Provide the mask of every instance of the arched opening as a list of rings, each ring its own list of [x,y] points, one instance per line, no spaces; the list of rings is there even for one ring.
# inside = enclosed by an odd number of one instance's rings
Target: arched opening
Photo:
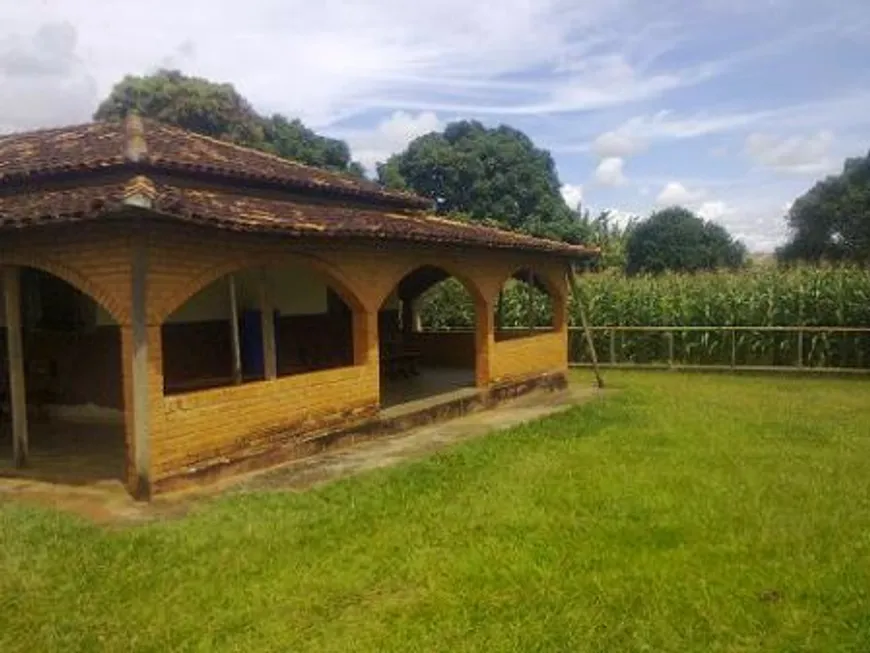
[[[503,285],[499,293],[494,310],[495,337],[496,341],[501,341],[530,336],[555,329],[554,300],[545,280],[531,270],[525,268],[516,271]]]
[[[196,293],[169,315],[162,326],[164,392],[168,395],[353,365],[353,312],[325,276],[303,265],[282,265],[243,270],[220,278]],[[264,320],[263,315],[271,315],[271,320]]]
[[[474,298],[462,282],[440,267],[425,265],[405,275],[382,305],[379,314],[379,344],[381,368],[381,403],[384,408],[451,392],[475,388],[476,349],[475,342],[476,311]]]
[[[0,373],[0,398],[2,405],[2,424],[0,434],[3,450],[11,453],[0,457],[3,465],[12,465],[12,364],[7,356],[11,323],[18,322],[23,355],[23,383],[27,421],[28,469],[20,473],[73,482],[124,478],[127,457],[124,433],[124,404],[120,328],[111,314],[90,296],[58,277],[39,269],[24,267],[13,271],[18,298],[17,317],[7,316],[5,302],[0,302],[2,317],[2,361]]]

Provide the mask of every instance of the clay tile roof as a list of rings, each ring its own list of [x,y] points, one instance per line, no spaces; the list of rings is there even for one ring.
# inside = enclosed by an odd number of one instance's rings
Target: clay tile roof
[[[104,122],[0,136],[0,185],[27,178],[40,173],[57,173],[98,169],[123,164],[125,160],[125,136],[120,124]]]
[[[169,219],[240,232],[274,233],[289,236],[321,236],[493,247],[542,252],[573,257],[593,255],[597,250],[427,215],[421,209],[430,203],[416,196],[386,191],[374,184],[298,164],[288,160],[131,116],[124,122],[104,122],[0,137],[0,230],[21,229],[44,223],[69,223],[123,217],[132,206]],[[300,197],[310,193],[367,201],[320,204]],[[262,182],[273,191],[265,198],[253,182]],[[189,183],[205,176],[208,183]],[[113,175],[95,174],[108,169]],[[280,191],[291,189],[292,195]]]
[[[332,237],[486,247],[546,253],[575,258],[592,256],[597,250],[528,236],[474,224],[463,223],[425,214],[345,207],[338,205],[309,204],[291,200],[264,198],[231,190],[221,191],[186,188],[154,183],[138,175],[125,184],[100,185],[50,191],[37,191],[0,196],[0,229],[19,229],[47,223],[67,223],[110,219],[121,215],[127,201],[134,195],[144,197],[150,206],[149,211],[180,222],[238,232],[282,234],[291,237]]]
[[[416,195],[386,190],[374,183],[304,165],[267,153],[233,144],[132,115],[124,122],[101,122],[33,132],[0,136],[0,188],[68,172],[104,171],[116,167],[135,165],[139,168],[205,174],[232,183],[261,182],[297,191],[356,198],[391,206],[412,209],[430,208],[431,202]]]

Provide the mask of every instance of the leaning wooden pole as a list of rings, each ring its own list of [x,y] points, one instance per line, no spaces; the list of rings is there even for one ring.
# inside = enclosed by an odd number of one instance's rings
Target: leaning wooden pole
[[[577,304],[584,336],[588,347],[598,388],[604,388],[604,382],[599,369],[597,353],[586,313],[585,302],[581,286],[577,282],[574,266],[573,265],[568,268],[568,278],[574,298]]]

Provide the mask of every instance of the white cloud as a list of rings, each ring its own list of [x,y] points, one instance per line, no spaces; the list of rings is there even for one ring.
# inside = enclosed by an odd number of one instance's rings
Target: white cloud
[[[627,180],[623,172],[624,160],[619,157],[610,157],[602,160],[599,164],[595,171],[594,178],[597,183],[604,186],[619,186],[625,184]]]
[[[592,149],[598,156],[603,158],[614,157],[625,157],[633,154],[642,149],[643,145],[640,139],[629,133],[617,130],[605,132],[598,136],[592,144]]]
[[[425,134],[443,129],[444,124],[434,112],[422,112],[416,115],[402,111],[396,111],[390,117],[383,120],[370,130],[350,130],[342,132],[333,132],[333,135],[345,139],[351,148],[354,158],[362,163],[370,172],[374,171],[376,163],[384,161],[393,154],[401,151],[414,139]]]
[[[583,200],[583,185],[566,184],[561,185],[561,194],[570,208],[575,209]]]
[[[701,204],[697,211],[698,215],[703,219],[717,221],[726,216],[733,214],[735,210],[723,201],[719,200],[713,201],[706,201]]]
[[[124,5],[124,19],[105,29],[105,3],[94,0],[41,0],[37,2],[3,3],[0,9],[0,52],[8,51],[10,42],[29,41],[52,20],[71,26],[74,37],[52,47],[31,47],[28,51],[54,56],[58,48],[67,61],[76,60],[76,83],[84,82],[84,91],[58,79],[23,94],[19,72],[17,85],[10,85],[8,71],[0,68],[0,120],[15,127],[30,126],[27,110],[10,111],[5,98],[26,96],[27,102],[54,107],[44,120],[62,122],[79,119],[126,74],[144,74],[161,65],[183,66],[186,72],[233,83],[261,111],[286,113],[319,129],[373,109],[512,116],[525,116],[613,107],[658,97],[667,92],[708,80],[720,70],[708,60],[669,65],[656,58],[679,42],[680,26],[659,16],[660,9],[638,0],[609,0],[582,4],[569,0],[505,0],[501,3],[461,0],[410,3],[403,0],[367,0],[351,4],[344,0],[248,0],[242,13],[234,0],[162,0]]]
[[[772,112],[755,112],[715,114],[706,114],[702,113],[686,116],[677,116],[671,111],[661,111],[653,115],[637,116],[625,122],[615,129],[600,134],[591,144],[591,148],[599,157],[626,157],[646,149],[652,142],[664,140],[682,140],[735,130],[765,119]]]
[[[688,189],[681,182],[671,181],[664,186],[656,198],[656,202],[662,206],[671,206],[676,205],[683,206],[687,206],[701,199],[706,193],[702,190],[697,190],[693,191]]]
[[[756,132],[749,135],[746,140],[746,152],[753,161],[760,165],[782,172],[798,174],[818,174],[831,170],[837,166],[831,155],[831,147],[834,141],[833,133],[824,129],[808,136],[779,137]]]

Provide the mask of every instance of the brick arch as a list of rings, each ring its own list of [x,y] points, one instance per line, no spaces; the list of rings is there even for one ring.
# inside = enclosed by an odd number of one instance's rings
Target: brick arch
[[[254,263],[250,252],[210,268],[190,280],[159,306],[155,307],[154,322],[161,324],[176,310],[198,292],[227,275],[249,269],[277,266],[284,264],[299,264],[313,269],[324,277],[331,289],[335,291],[353,312],[357,313],[364,310],[364,305],[359,299],[359,295],[342,272],[332,265],[314,256],[295,254],[277,254],[269,255]]]
[[[399,273],[392,276],[391,282],[386,292],[382,294],[377,303],[377,307],[381,307],[390,295],[405,278],[420,268],[429,267],[439,268],[460,282],[472,298],[475,307],[486,302],[486,296],[474,279],[466,274],[451,263],[438,260],[425,259],[417,261],[402,268]]]
[[[50,274],[64,281],[89,297],[109,313],[118,325],[129,324],[129,313],[122,302],[99,283],[93,280],[75,268],[49,258],[13,255],[11,256],[3,256],[0,260],[0,265],[26,267],[36,269]]]

